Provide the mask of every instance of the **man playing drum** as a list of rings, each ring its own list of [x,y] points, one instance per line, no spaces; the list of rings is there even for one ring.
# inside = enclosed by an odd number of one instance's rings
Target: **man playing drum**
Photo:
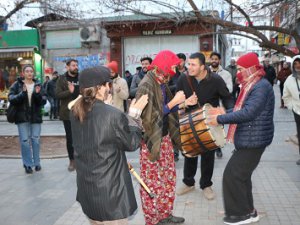
[[[197,52],[190,56],[188,62],[188,76],[181,76],[178,81],[177,86],[177,91],[182,90],[187,98],[195,93],[198,98],[199,105],[202,106],[206,103],[210,103],[214,107],[219,106],[220,98],[224,106],[227,109],[233,108],[234,104],[233,98],[229,92],[223,79],[215,73],[211,72],[205,64],[205,56],[201,53]],[[215,195],[211,187],[213,183],[211,182],[214,168],[215,150],[210,150],[201,155],[201,172],[200,187],[203,191],[204,197],[209,200],[214,199]],[[197,169],[198,157],[189,158],[185,156],[184,167],[184,173],[183,186],[176,191],[177,195],[182,195],[195,189],[195,181],[194,177],[196,173]],[[186,108],[187,112],[197,109],[197,106]]]

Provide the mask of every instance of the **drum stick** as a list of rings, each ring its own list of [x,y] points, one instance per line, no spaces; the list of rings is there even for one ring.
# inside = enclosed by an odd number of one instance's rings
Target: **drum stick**
[[[128,166],[129,170],[134,176],[146,191],[152,199],[153,198],[155,197],[155,194],[151,192],[147,185],[144,182],[141,178],[136,172],[130,163],[128,163]]]

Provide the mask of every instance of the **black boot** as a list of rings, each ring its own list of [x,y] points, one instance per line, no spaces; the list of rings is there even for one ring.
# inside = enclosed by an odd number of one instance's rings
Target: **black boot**
[[[30,166],[26,166],[24,165],[25,172],[28,174],[32,174],[33,172],[32,168]]]

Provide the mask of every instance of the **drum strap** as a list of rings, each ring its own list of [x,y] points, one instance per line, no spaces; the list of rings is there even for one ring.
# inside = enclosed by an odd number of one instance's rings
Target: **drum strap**
[[[191,78],[187,73],[186,77],[189,85],[193,93],[194,91],[196,94],[194,87],[193,87]],[[196,103],[198,103],[198,107],[201,108],[199,101]]]
[[[204,152],[205,153],[209,151],[210,150],[206,148],[204,144],[203,144],[198,136],[198,135],[193,123],[193,119],[191,114],[190,112],[188,116],[189,118],[190,127],[193,133],[195,139]]]

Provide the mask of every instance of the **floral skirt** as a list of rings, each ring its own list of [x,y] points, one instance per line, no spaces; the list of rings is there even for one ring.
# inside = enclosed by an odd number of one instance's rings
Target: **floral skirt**
[[[144,211],[145,220],[147,225],[153,225],[157,224],[161,220],[166,218],[172,213],[175,196],[176,174],[174,158],[173,150],[173,146],[169,135],[163,137],[160,150],[160,159],[152,163],[148,158],[149,152],[145,143],[142,143],[142,146],[140,154],[141,173],[141,177],[151,191],[155,196],[152,200],[143,187],[140,188],[140,193],[143,211]]]

